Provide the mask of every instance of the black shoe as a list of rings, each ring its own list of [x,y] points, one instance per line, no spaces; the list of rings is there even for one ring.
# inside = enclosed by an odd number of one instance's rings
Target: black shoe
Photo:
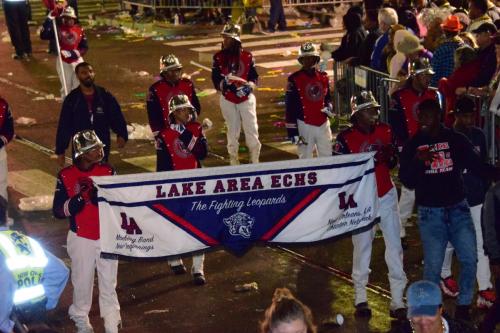
[[[455,320],[465,321],[467,322],[471,322],[470,307],[470,305],[457,305],[455,311],[455,317],[454,315]]]
[[[397,308],[399,309],[391,310],[390,311],[390,317],[397,320],[402,321],[407,319],[407,309],[405,308]]]
[[[194,284],[200,286],[205,284],[206,282],[206,280],[203,274],[201,273],[194,273],[193,276],[193,280]]]
[[[172,272],[176,275],[181,275],[186,273],[187,272],[186,268],[182,263],[181,265],[171,266],[171,268]]]
[[[17,60],[22,60],[23,56],[22,58],[22,55],[14,54],[11,55],[12,59]]]
[[[355,306],[356,310],[355,311],[355,316],[358,317],[362,317],[366,318],[371,317],[372,313],[370,308],[369,307],[367,302],[363,302],[356,305]]]
[[[403,250],[407,250],[409,246],[408,243],[408,241],[406,237],[401,237],[401,242],[402,248]]]

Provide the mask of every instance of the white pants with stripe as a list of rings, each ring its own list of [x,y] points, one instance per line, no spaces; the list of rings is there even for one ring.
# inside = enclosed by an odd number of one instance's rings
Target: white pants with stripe
[[[379,210],[381,219],[379,226],[383,234],[385,245],[385,261],[388,267],[391,296],[391,301],[390,308],[393,310],[405,307],[403,300],[403,295],[407,282],[406,274],[403,269],[403,251],[400,238],[400,222],[396,188],[394,187],[380,199],[380,205]],[[353,262],[352,275],[355,291],[355,305],[367,301],[367,297],[366,288],[368,281],[370,270],[370,265],[372,250],[372,244],[375,234],[375,229],[374,227],[369,230],[352,236],[353,248]]]
[[[77,236],[75,232],[69,231],[67,238],[67,250],[71,260],[71,279],[73,287],[73,302],[68,311],[71,318],[78,317],[87,317],[91,308],[94,283],[95,270],[97,269],[98,279],[100,316],[106,320],[116,322],[120,321],[120,307],[116,292],[118,265],[118,260],[104,259],[100,257],[100,249],[99,240],[92,240]]]
[[[492,288],[490,266],[488,257],[485,255],[483,245],[483,238],[481,224],[481,214],[482,204],[470,207],[471,214],[475,229],[477,246],[477,256],[478,260],[476,278],[477,278],[478,288],[480,291]],[[444,278],[448,277],[452,275],[451,269],[454,249],[450,242],[448,244],[446,250],[441,273],[441,277]]]
[[[254,95],[250,94],[248,99],[240,104],[236,104],[226,100],[224,96],[220,95],[220,103],[221,111],[227,127],[227,148],[230,158],[231,165],[235,165],[239,164],[239,159],[238,155],[239,149],[239,139],[242,126],[243,128],[246,144],[249,150],[251,163],[258,163],[260,154],[261,146],[259,139],[257,118],[256,105],[256,99]]]
[[[8,172],[7,155],[6,148],[5,146],[1,148],[0,149],[0,195],[3,197],[7,200],[8,200],[8,193],[7,189],[8,185]]]
[[[297,147],[297,152],[300,159],[311,158],[313,157],[313,153],[316,148],[318,157],[332,156],[332,135],[328,119],[322,125],[318,126],[310,125],[300,120],[297,120],[297,126],[299,134],[307,144],[299,143]]]

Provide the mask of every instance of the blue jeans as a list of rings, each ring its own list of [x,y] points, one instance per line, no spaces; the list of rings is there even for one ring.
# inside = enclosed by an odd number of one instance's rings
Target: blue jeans
[[[475,231],[469,207],[465,200],[455,205],[447,207],[432,207],[418,206],[419,227],[424,253],[424,279],[440,284],[440,274],[448,241],[455,247],[457,257],[460,264],[459,293],[457,301],[457,305],[470,305],[472,301],[475,284],[475,279],[477,267],[477,256]]]

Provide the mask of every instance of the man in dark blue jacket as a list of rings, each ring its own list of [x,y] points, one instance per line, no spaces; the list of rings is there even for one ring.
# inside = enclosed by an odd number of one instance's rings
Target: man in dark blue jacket
[[[89,63],[83,62],[76,66],[75,71],[80,82],[80,86],[70,92],[64,100],[59,120],[56,138],[56,148],[55,152],[58,157],[58,164],[64,167],[65,156],[65,152],[74,134],[87,129],[94,130],[98,137],[105,144],[103,161],[107,161],[109,156],[111,139],[110,134],[111,129],[117,136],[117,144],[118,148],[123,148],[128,138],[126,123],[119,104],[115,98],[105,89],[94,84],[94,79],[95,75],[92,67]]]

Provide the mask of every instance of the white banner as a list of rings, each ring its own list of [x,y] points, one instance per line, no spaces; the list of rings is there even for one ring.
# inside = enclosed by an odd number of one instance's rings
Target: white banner
[[[118,176],[92,177],[98,188],[101,247],[104,253],[133,257],[165,257],[193,252],[220,245],[238,255],[244,254],[255,242],[284,243],[310,243],[330,238],[369,225],[378,215],[378,197],[374,170],[373,153],[365,153],[304,160],[295,160],[245,165]]]

